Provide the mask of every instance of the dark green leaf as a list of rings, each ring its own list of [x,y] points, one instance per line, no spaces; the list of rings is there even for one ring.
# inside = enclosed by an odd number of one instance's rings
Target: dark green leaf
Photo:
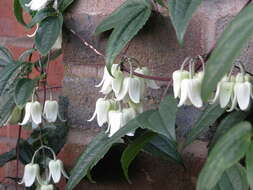
[[[27,5],[26,7],[27,3],[28,5],[31,0],[19,0],[19,2],[22,8],[27,12],[31,14],[34,12],[30,10],[28,6]]]
[[[124,151],[121,158],[121,165],[125,176],[129,183],[131,183],[131,182],[128,175],[128,169],[130,165],[135,158],[144,146],[153,138],[158,134],[151,132],[146,132],[136,139],[130,144],[127,147]]]
[[[67,185],[66,190],[71,190],[86,176],[88,171],[94,167],[101,158],[103,158],[113,144],[115,143],[122,137],[128,133],[133,131],[137,129],[139,127],[144,127],[143,123],[145,123],[149,117],[153,112],[154,111],[146,111],[138,116],[136,119],[132,120],[126,125],[113,135],[113,136],[109,138],[107,133],[106,135],[105,132],[106,131],[102,131],[95,137],[93,139],[86,149],[81,155],[78,160],[71,172],[71,175],[68,181]]]
[[[184,143],[184,147],[190,144],[201,134],[203,130],[210,126],[224,113],[224,109],[220,108],[220,106],[216,104],[212,104],[214,105],[208,105],[199,118],[196,122],[193,127],[190,131]]]
[[[36,24],[41,22],[48,17],[53,16],[57,16],[57,13],[55,9],[53,8],[45,8],[37,12],[35,16],[33,17],[31,21],[28,25],[29,28],[30,26],[30,28],[34,26]]]
[[[27,26],[24,20],[23,15],[23,10],[21,5],[20,4],[19,0],[14,0],[14,14],[18,22],[24,26],[27,27]]]
[[[169,10],[170,16],[171,19],[176,32],[179,43],[182,44],[187,27],[191,19],[193,14],[201,3],[203,1],[201,0],[169,0],[168,3]]]
[[[136,13],[135,14],[129,13],[128,17],[117,24],[109,38],[107,45],[106,52],[106,63],[109,70],[114,61],[116,57],[125,46],[139,31],[144,25],[147,21],[151,14],[151,5],[144,0],[137,0],[139,1],[133,0],[135,1],[131,1],[136,3],[136,6],[142,6],[142,9]]]
[[[36,47],[42,55],[47,55],[47,54],[51,49],[55,43],[62,30],[63,18],[61,14],[57,15],[59,16],[52,16],[48,17],[41,22],[38,30],[35,37],[35,45]]]
[[[75,1],[73,0],[61,0],[59,4],[59,10],[62,12],[64,12],[66,9],[67,8]]]
[[[165,136],[171,140],[174,141],[176,141],[175,127],[175,123],[177,110],[177,104],[176,99],[171,96],[167,96],[161,103],[159,109],[159,111],[153,113],[150,117],[148,121],[149,121],[150,125],[148,125],[152,128],[148,128],[151,130],[157,133]]]
[[[163,159],[173,161],[181,165],[183,165],[183,161],[180,154],[178,153],[176,144],[168,139],[162,136],[156,136],[148,143],[147,143],[143,149],[143,151],[152,155],[155,156],[163,158]]]
[[[243,48],[251,37],[253,33],[253,21],[252,23],[253,16],[252,11],[253,13],[253,3],[251,3],[241,11],[229,25],[222,34],[218,41],[217,46],[214,50],[210,58],[206,64],[206,70],[203,83],[202,94],[202,98],[207,101],[213,91],[218,83],[226,73],[228,73],[235,60],[237,56],[239,56]]]
[[[131,0],[133,1],[127,1],[124,3],[118,8],[110,15],[101,22],[97,27],[95,31],[95,35],[97,35],[111,29],[115,28],[122,23],[122,21],[126,22],[126,21],[128,22],[136,15],[141,11],[144,9],[143,4],[135,0]]]
[[[248,112],[237,111],[230,114],[222,120],[220,124],[218,126],[214,136],[211,142],[209,150],[210,149],[211,149],[220,137],[222,137],[230,128],[234,126],[238,123],[245,120],[246,117],[248,116],[249,112]]]
[[[35,51],[37,50],[34,48],[30,48],[32,49],[29,49],[25,51],[20,55],[19,60],[21,62],[27,61],[25,60]]]
[[[217,184],[212,190],[248,190],[248,184],[245,169],[239,164],[235,164],[235,165],[228,169],[224,172],[221,178]]]
[[[2,167],[8,162],[16,159],[16,153],[15,149],[14,149],[10,151],[2,154],[0,156],[0,167]]]
[[[6,48],[2,46],[0,46],[0,65],[3,66],[7,64],[13,63],[14,61],[12,56],[9,50]]]
[[[253,142],[251,142],[251,144],[247,152],[246,157],[246,166],[247,178],[250,185],[251,189],[253,189]]]
[[[35,85],[34,81],[30,79],[26,78],[23,78],[19,80],[16,85],[15,90],[14,98],[16,105],[20,107],[20,108],[24,107],[24,106],[27,102],[31,96],[33,92]]]
[[[214,187],[221,177],[225,170],[231,167],[241,159],[245,154],[250,146],[252,130],[250,122],[241,122],[235,126],[230,129],[224,136],[220,138],[211,151],[205,164],[203,168],[200,173],[197,184],[197,190],[210,190]]]
[[[13,97],[13,93],[11,92],[7,92],[9,93],[6,93],[0,97],[0,127],[4,126],[6,123],[6,122],[9,118],[12,112],[15,107],[15,103]]]

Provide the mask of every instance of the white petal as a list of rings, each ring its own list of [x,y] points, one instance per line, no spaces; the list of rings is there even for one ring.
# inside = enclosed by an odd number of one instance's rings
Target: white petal
[[[103,77],[100,83],[94,87],[101,87],[103,85],[104,81],[110,77],[111,77],[109,73],[108,72],[107,68],[105,65],[104,70]]]
[[[54,183],[58,183],[60,181],[61,175],[61,165],[59,161],[57,160],[51,160],[49,163],[49,170],[51,175],[54,182]]]
[[[221,86],[219,99],[221,108],[225,108],[228,105],[233,93],[233,91],[234,83],[232,82],[222,82]]]
[[[159,89],[160,88],[156,83],[154,80],[147,80],[147,86],[152,89]]]
[[[181,85],[181,72],[182,71],[178,70],[174,72],[173,73],[172,77],[173,81],[173,88],[174,96],[175,98],[179,97],[180,93]]]
[[[123,116],[122,112],[118,111],[111,111],[110,110],[109,115],[110,131],[108,136],[110,137],[112,136],[121,128],[122,124],[122,120]]]
[[[31,104],[33,103],[29,102],[28,102],[25,107],[25,115],[23,120],[20,124],[19,122],[19,125],[26,125],[29,121],[31,117]]]
[[[134,109],[132,108],[126,108],[122,110],[123,117],[122,118],[122,124],[121,122],[122,127],[128,123],[128,122],[136,117],[136,113]]]
[[[31,114],[32,120],[34,123],[38,125],[39,124],[42,122],[42,107],[40,103],[36,101],[32,103],[31,106]]]
[[[180,89],[181,87],[180,100],[178,106],[179,107],[180,107],[185,104],[188,98],[188,88],[190,79],[185,79],[181,82],[181,86]]]
[[[51,101],[47,100],[45,103],[44,110],[44,115],[47,121],[50,122],[55,122],[57,119],[58,111],[59,107],[57,101]]]
[[[42,185],[40,189],[41,190],[54,190],[54,188],[52,184],[48,185]]]
[[[27,37],[31,38],[35,36],[39,27],[39,24],[36,24],[36,28],[34,32],[31,34],[27,34]]]
[[[117,78],[113,78],[112,81],[112,88],[115,94],[119,94],[120,90],[121,90],[122,84],[124,78],[123,75],[118,75]]]
[[[103,84],[102,88],[101,88],[100,92],[106,95],[109,94],[112,90],[112,79],[106,79]]]
[[[221,86],[221,82],[219,82],[217,86],[217,87],[214,98],[208,102],[211,104],[214,104],[218,99],[220,95]]]
[[[130,78],[128,77],[124,79],[121,90],[120,90],[119,94],[115,94],[116,96],[116,101],[119,101],[124,99],[128,92],[129,84],[129,82]]]
[[[28,187],[32,186],[35,181],[36,178],[39,172],[39,165],[37,164],[27,164],[24,169],[24,176],[22,182],[24,182],[26,187]]]
[[[99,98],[96,104],[96,105],[97,121],[99,126],[101,127],[104,123],[108,122],[108,113],[110,106],[110,101],[106,100],[102,99],[104,98]]]
[[[137,78],[130,78],[129,83],[129,88],[128,90],[130,99],[135,103],[140,103],[141,87],[140,80]]]
[[[94,120],[97,114],[96,110],[95,110],[91,118],[88,120],[86,121],[90,122]]]
[[[239,106],[242,111],[247,110],[250,104],[251,89],[252,87],[251,83],[247,82],[243,82],[245,83],[236,83],[234,89],[235,87],[235,93],[238,103]]]
[[[195,107],[199,108],[203,106],[203,102],[201,98],[201,81],[196,78],[197,79],[191,79],[189,83],[188,90],[188,95],[191,102]]]
[[[46,7],[48,2],[48,0],[38,0],[40,1],[36,0],[32,0],[30,5],[30,9],[36,11],[38,11]]]
[[[61,172],[64,177],[68,179],[69,179],[69,178],[66,171],[64,170],[64,166],[62,161],[60,160],[57,161],[60,163],[61,168]]]
[[[235,95],[234,96],[232,102],[232,104],[230,108],[230,109],[227,110],[227,112],[231,112],[232,111],[236,108],[237,104],[237,99]]]

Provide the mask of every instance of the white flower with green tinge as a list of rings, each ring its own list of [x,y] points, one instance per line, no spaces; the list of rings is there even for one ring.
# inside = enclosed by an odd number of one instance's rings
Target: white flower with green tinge
[[[32,123],[35,127],[39,125],[42,121],[42,108],[41,104],[37,101],[33,102],[30,102],[26,103],[25,110],[25,115],[23,121],[20,123],[19,124],[23,126],[24,125],[29,124],[27,123]]]
[[[22,184],[24,183],[26,187],[31,187],[36,180],[39,181],[40,175],[40,169],[38,164],[28,163],[30,164],[25,165],[24,171],[24,175],[22,181],[18,184]]]
[[[160,87],[156,84],[154,80],[152,80],[140,78],[147,86],[148,87],[152,89],[159,89]],[[148,68],[146,67],[143,67],[135,69],[135,73],[138,73],[144,75],[150,75],[150,72]]]
[[[57,119],[58,116],[62,122],[63,121],[65,120],[61,119],[59,112],[59,106],[57,101],[51,100],[46,100],[45,103],[43,113],[45,119],[50,123],[52,123],[56,121]]]
[[[111,106],[111,104],[113,104],[112,100],[107,100],[104,98],[99,98],[96,102],[96,106],[95,111],[92,117],[88,120],[89,122],[95,119],[96,116],[97,118],[97,122],[100,127],[104,124],[108,122],[108,113]]]
[[[54,186],[51,184],[43,184],[45,185],[41,185],[38,190],[54,190]]]
[[[27,4],[25,4],[25,6],[30,8],[30,9],[34,11],[38,11],[46,7],[50,1],[51,0],[32,0]]]
[[[172,75],[173,83],[173,87],[174,97],[176,98],[180,97],[181,89],[181,82],[185,79],[189,79],[189,72],[184,70],[176,70],[178,71],[174,71]]]
[[[121,111],[119,110],[115,110],[109,111],[109,116],[108,127],[107,131],[109,134],[108,136],[110,137],[114,135],[118,130],[128,123],[128,122],[136,117],[136,113],[134,109],[132,108],[125,108]],[[127,134],[131,136],[134,134],[132,133]]]
[[[69,178],[65,170],[64,169],[63,162],[61,160],[57,159],[58,160],[54,159],[56,160],[51,160],[49,163],[49,176],[53,178],[54,183],[58,183],[60,181],[61,177],[62,174],[65,178],[69,179],[67,178]]]

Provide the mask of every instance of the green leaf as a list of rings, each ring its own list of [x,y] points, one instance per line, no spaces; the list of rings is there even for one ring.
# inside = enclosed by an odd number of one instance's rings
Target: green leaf
[[[17,21],[24,26],[27,27],[27,25],[24,20],[23,15],[23,9],[19,1],[20,0],[14,0],[14,14],[16,18]]]
[[[66,190],[71,190],[86,176],[88,171],[92,169],[98,162],[108,151],[114,143],[115,143],[122,137],[128,133],[133,131],[137,129],[139,127],[144,127],[148,117],[153,113],[152,109],[151,111],[147,111],[139,115],[136,119],[132,120],[129,122],[111,137],[109,138],[107,133],[106,135],[104,130],[100,132],[97,136],[96,135],[83,153],[82,153],[74,167],[71,172],[71,175],[68,181],[68,183],[66,187]]]
[[[25,107],[24,106],[27,102],[31,96],[35,87],[35,84],[33,80],[27,78],[23,78],[19,80],[16,85],[15,90],[14,98],[16,105],[20,107],[21,108]]]
[[[110,68],[114,61],[116,57],[127,44],[139,31],[144,25],[147,21],[151,14],[151,5],[144,0],[134,0],[130,2],[135,2],[137,7],[138,6],[142,6],[142,7],[136,14],[134,10],[134,14],[130,11],[128,16],[123,20],[117,24],[109,38],[107,45],[106,52],[106,63],[108,67],[109,68]],[[134,6],[133,8],[129,10],[135,9],[135,7]]]
[[[149,119],[150,125],[148,125],[152,128],[148,128],[151,130],[157,133],[165,136],[171,140],[176,141],[175,127],[175,123],[177,110],[177,104],[176,99],[171,96],[167,96],[161,103],[159,109],[159,111],[155,112],[151,115]]]
[[[31,11],[28,6],[25,5],[27,4],[32,0],[19,0],[19,2],[21,6],[24,10],[32,15],[33,12],[35,12],[35,11]]]
[[[30,48],[32,49],[29,49],[25,51],[20,55],[19,60],[21,62],[27,61],[25,60],[35,51],[37,50],[34,48]]]
[[[216,104],[212,104],[214,105],[208,105],[202,113],[187,136],[185,141],[183,147],[185,147],[190,144],[197,138],[198,138],[201,133],[208,127],[209,127],[224,113],[224,109],[220,108],[220,106]]]
[[[249,112],[236,111],[236,112],[231,113],[223,119],[219,125],[218,126],[214,136],[209,146],[209,149],[213,149],[212,148],[219,138],[223,136],[230,128],[234,126],[238,123],[245,120],[246,117],[248,116]]]
[[[168,2],[168,6],[171,20],[176,32],[177,37],[180,44],[182,44],[187,27],[191,19],[193,14],[201,3],[203,1],[201,0],[169,0]]]
[[[181,155],[178,153],[176,144],[167,138],[166,138],[162,136],[156,136],[148,143],[147,143],[143,149],[143,151],[154,156],[160,157],[166,160],[174,161],[174,162],[178,164],[183,165],[183,161]]]
[[[139,2],[136,0],[129,0],[127,1],[126,1],[110,15],[101,22],[97,27],[95,31],[95,35],[97,35],[99,34],[117,27],[122,21],[127,22],[129,22],[132,18],[133,16],[130,15],[136,15],[141,11],[143,10],[143,4]],[[146,3],[143,1],[142,1],[142,2]]]
[[[16,153],[15,149],[14,149],[10,151],[2,154],[0,156],[0,167],[2,167],[8,162],[16,159]]]
[[[38,30],[35,37],[35,45],[36,47],[42,55],[47,55],[47,54],[51,49],[55,43],[62,30],[63,18],[61,14],[57,15],[59,16],[52,16],[48,17],[41,22]]]
[[[244,168],[239,164],[235,164],[235,165],[228,169],[224,172],[221,178],[217,184],[212,190],[248,190],[248,185],[246,173]]]
[[[48,17],[53,16],[57,16],[57,13],[55,9],[53,8],[45,8],[41,10],[36,13],[34,17],[33,17],[31,21],[28,25],[29,28],[30,26],[30,28],[34,26],[36,24],[41,22]]]
[[[6,48],[2,46],[0,46],[0,65],[3,66],[7,64],[10,64],[14,62],[13,58],[9,50]]]
[[[250,145],[251,139],[252,130],[250,122],[241,122],[232,128],[221,138],[220,138],[211,151],[205,164],[203,168],[200,173],[197,184],[197,190],[210,190],[214,187],[221,177],[224,171],[232,166],[236,163],[244,156]]]
[[[228,73],[235,60],[240,54],[243,48],[252,36],[253,32],[253,21],[252,23],[253,16],[252,11],[253,13],[253,3],[251,3],[241,11],[234,19],[225,30],[222,34],[217,43],[217,46],[212,53],[210,58],[206,64],[206,70],[203,82],[202,89],[202,98],[206,101],[210,96],[212,92],[216,87],[218,83],[226,73]]]
[[[146,132],[136,139],[130,144],[127,147],[124,151],[121,158],[121,165],[125,176],[129,183],[131,183],[130,178],[129,180],[128,170],[130,165],[135,158],[144,146],[153,138],[158,134],[151,132]]]
[[[62,13],[63,12],[75,1],[73,0],[61,0],[59,3],[59,9]]]
[[[15,103],[13,97],[13,92],[10,92],[6,93],[0,97],[0,127],[4,126],[6,122],[9,118],[12,112],[15,107]]]
[[[253,189],[253,143],[252,141],[246,155],[246,168],[247,178],[250,185],[251,189]]]
[[[50,58],[49,60],[52,61],[59,57],[62,53],[62,50],[60,49],[56,50],[51,52],[53,53],[50,53]],[[39,65],[41,64],[42,66],[46,66],[48,61],[48,57],[49,56],[44,56],[40,59],[42,60],[39,60],[35,61],[35,65],[41,66]]]

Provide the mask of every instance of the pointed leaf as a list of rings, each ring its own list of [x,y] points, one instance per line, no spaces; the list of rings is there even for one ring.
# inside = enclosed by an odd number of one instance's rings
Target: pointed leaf
[[[57,13],[55,9],[53,8],[45,8],[37,12],[28,25],[29,28],[30,26],[30,28],[34,26],[36,24],[41,22],[45,19],[50,16],[57,16]]]
[[[184,143],[184,147],[192,143],[195,139],[199,137],[199,136],[206,128],[211,126],[224,112],[224,109],[220,108],[220,106],[216,104],[212,104],[214,105],[208,105],[202,113],[198,120],[196,122],[193,127],[188,134]]]
[[[240,54],[243,48],[246,44],[253,34],[253,22],[251,22],[253,18],[253,3],[251,3],[241,11],[234,19],[225,30],[222,34],[218,41],[217,46],[214,50],[210,58],[206,64],[206,70],[203,82],[202,94],[202,98],[206,101],[210,96],[212,92],[216,87],[217,84],[222,78],[226,73],[228,73],[235,60]]]
[[[75,1],[73,0],[60,0],[59,3],[59,9],[62,13],[63,12]]]
[[[177,37],[180,44],[182,44],[187,27],[191,19],[193,14],[201,3],[203,1],[201,0],[169,0],[168,2],[168,6],[171,20],[176,32]]]
[[[248,190],[248,185],[246,173],[245,169],[239,164],[235,164],[235,165],[228,169],[224,172],[221,178],[217,184],[212,190]]]
[[[0,66],[3,66],[9,63],[13,63],[14,61],[12,56],[9,50],[6,48],[2,46],[0,46]]]
[[[34,81],[30,79],[26,78],[21,78],[17,83],[15,90],[14,98],[16,105],[20,107],[20,108],[24,107],[24,106],[27,102],[31,96],[33,92],[35,85]]]
[[[38,30],[35,37],[35,45],[36,47],[42,55],[46,55],[51,49],[55,43],[62,30],[63,18],[61,14],[57,15],[59,16],[52,16],[48,17],[41,22]]]
[[[23,9],[19,1],[20,0],[14,0],[14,5],[13,3],[14,7],[14,14],[18,22],[24,26],[27,27],[27,26],[24,20],[23,15]]]
[[[232,128],[221,138],[220,138],[211,151],[207,160],[203,168],[200,173],[197,184],[197,190],[211,190],[216,184],[220,179],[222,175],[225,170],[231,167],[236,163],[244,156],[250,145],[251,139],[252,130],[250,122],[241,122]]]
[[[114,143],[115,143],[122,137],[128,133],[133,131],[140,127],[144,128],[145,127],[145,123],[149,117],[153,112],[153,110],[149,111],[147,111],[141,114],[135,119],[132,120],[127,124],[123,127],[111,137],[109,139],[108,134],[105,134],[105,131],[102,131],[95,137],[93,139],[86,149],[81,155],[78,160],[71,172],[71,175],[68,181],[67,185],[66,190],[71,190],[86,176],[88,171],[94,167],[98,162],[108,151]]]
[[[30,48],[32,49],[29,49],[25,51],[20,55],[19,60],[21,62],[25,62],[28,57],[35,51],[37,50],[34,48]]]
[[[130,144],[127,147],[124,151],[121,158],[121,165],[125,176],[129,183],[131,183],[130,179],[129,178],[128,171],[129,167],[132,162],[136,157],[143,147],[153,138],[158,134],[151,132],[146,132],[136,139]]]

